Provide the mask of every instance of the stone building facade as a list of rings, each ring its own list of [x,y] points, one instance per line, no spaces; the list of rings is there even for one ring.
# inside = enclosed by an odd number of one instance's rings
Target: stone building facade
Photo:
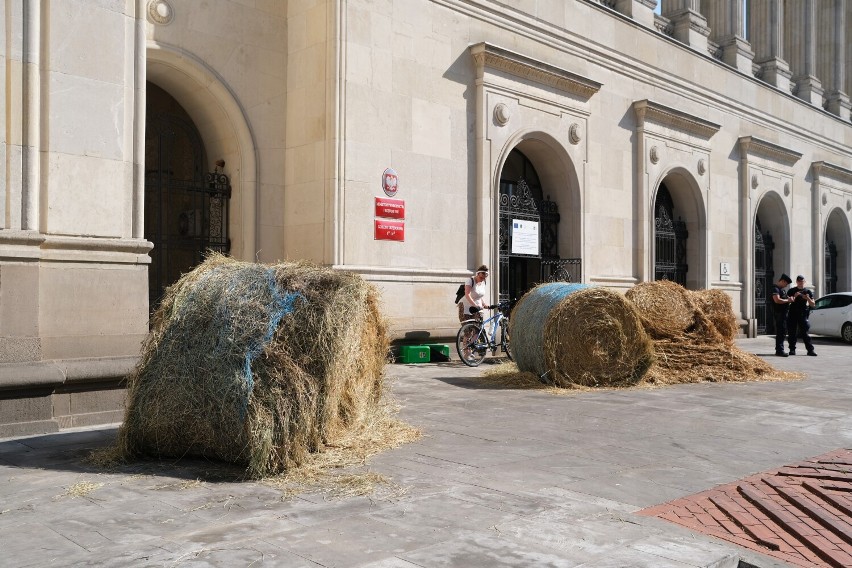
[[[450,337],[458,326],[451,298],[459,282],[482,262],[492,266],[491,297],[514,297],[542,279],[568,279],[624,290],[639,282],[669,277],[691,288],[718,288],[731,295],[745,334],[766,330],[766,286],[781,272],[806,274],[817,293],[852,289],[852,8],[843,0],[619,0],[215,0],[4,0],[0,65],[5,77],[0,198],[0,436],[121,420],[121,378],[135,363],[150,311],[163,289],[213,248],[247,260],[307,259],[361,274],[378,285],[397,340]],[[404,201],[404,240],[377,238],[376,202],[388,167],[399,175],[395,198]]]

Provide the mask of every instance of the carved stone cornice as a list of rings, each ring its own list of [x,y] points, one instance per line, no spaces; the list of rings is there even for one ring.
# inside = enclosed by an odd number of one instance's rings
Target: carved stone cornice
[[[644,127],[646,122],[654,123],[662,126],[676,129],[691,135],[699,137],[708,141],[722,126],[646,99],[632,103],[639,127]]]
[[[500,71],[528,81],[532,81],[564,91],[587,100],[600,90],[602,84],[568,71],[487,43],[483,42],[470,46],[469,50],[477,67],[478,75],[482,76],[483,71],[488,68]]]
[[[824,161],[820,161],[812,163],[812,168],[815,180],[819,182],[823,177],[827,177],[848,185],[852,185],[852,170],[847,169]]]
[[[756,156],[771,160],[789,167],[792,166],[801,158],[802,154],[755,137],[751,136],[745,136],[739,138],[738,142],[743,156]]]

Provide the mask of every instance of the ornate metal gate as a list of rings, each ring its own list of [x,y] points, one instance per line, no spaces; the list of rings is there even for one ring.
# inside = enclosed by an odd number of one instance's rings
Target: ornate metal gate
[[[516,184],[501,184],[499,212],[499,261],[500,275],[499,298],[501,302],[520,295],[526,290],[516,290],[517,286],[510,279],[511,274],[510,259],[529,259],[540,263],[538,282],[555,281],[579,281],[581,272],[581,259],[563,259],[558,256],[558,226],[560,219],[557,203],[549,200],[536,201],[527,181],[521,178]],[[524,254],[512,253],[512,224],[513,220],[538,222],[539,226],[539,254]]]
[[[153,310],[163,295],[165,288],[202,261],[205,253],[210,250],[226,253],[231,248],[227,232],[229,201],[231,189],[228,177],[221,170],[225,163],[220,161],[213,172],[205,172],[203,166],[205,162],[204,150],[198,131],[188,118],[175,113],[163,113],[149,117],[146,127],[145,238],[154,244],[149,269],[149,306]]]
[[[771,311],[772,307],[770,296],[774,280],[773,256],[774,244],[770,232],[762,233],[759,218],[756,222],[754,237],[755,241],[754,252],[755,287],[754,292],[755,317],[757,321],[757,333],[766,333],[772,330],[767,328],[772,326],[774,322]]]
[[[669,192],[665,185],[661,183],[655,203],[655,280],[661,280],[666,279],[685,286],[688,267],[686,260],[686,242],[688,235],[685,222],[679,220],[675,221],[673,213],[673,201]]]
[[[837,290],[838,275],[837,274],[837,248],[833,241],[830,242],[826,240],[824,248],[824,263],[825,285],[825,294],[835,293]]]

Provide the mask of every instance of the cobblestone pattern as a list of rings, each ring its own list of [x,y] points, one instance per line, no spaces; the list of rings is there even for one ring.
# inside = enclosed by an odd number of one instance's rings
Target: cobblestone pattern
[[[774,557],[794,565],[806,567],[852,567],[852,450],[840,449],[823,455],[767,473],[762,473],[700,493],[642,510],[638,514],[657,517]]]

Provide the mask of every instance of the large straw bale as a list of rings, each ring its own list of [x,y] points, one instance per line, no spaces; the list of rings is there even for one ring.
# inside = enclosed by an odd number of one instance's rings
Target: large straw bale
[[[794,378],[793,374],[778,371],[762,359],[738,348],[734,343],[738,327],[730,297],[722,290],[704,290],[690,291],[673,282],[664,280],[639,284],[626,293],[626,297],[635,304],[647,332],[654,340],[655,361],[645,378],[645,382],[655,384],[689,383],[708,381],[739,381],[772,380]]]
[[[729,295],[722,290],[714,289],[704,289],[690,292],[697,305],[712,323],[724,342],[732,344],[739,330],[736,316],[733,310],[733,304]]]
[[[591,288],[580,284],[550,283],[538,286],[526,294],[513,310],[511,321],[512,350],[520,371],[534,373],[547,382],[560,387],[589,386],[608,386],[634,384],[640,380],[653,360],[652,346],[633,305],[618,293],[602,288]]]
[[[125,456],[150,455],[157,457],[193,456],[219,459],[245,466],[248,477],[259,477],[282,472],[302,462],[308,455],[352,433],[383,400],[383,370],[388,348],[387,326],[379,311],[377,291],[357,275],[299,262],[268,265],[239,262],[215,253],[169,288],[152,321],[152,329],[144,345],[141,361],[128,379],[127,409],[118,444]]]
[[[692,341],[701,341],[712,343],[722,340],[722,336],[699,304],[698,297],[679,284],[666,280],[660,280],[638,284],[626,292],[625,296],[637,309],[645,330],[654,340],[665,339],[676,339],[688,335]]]

